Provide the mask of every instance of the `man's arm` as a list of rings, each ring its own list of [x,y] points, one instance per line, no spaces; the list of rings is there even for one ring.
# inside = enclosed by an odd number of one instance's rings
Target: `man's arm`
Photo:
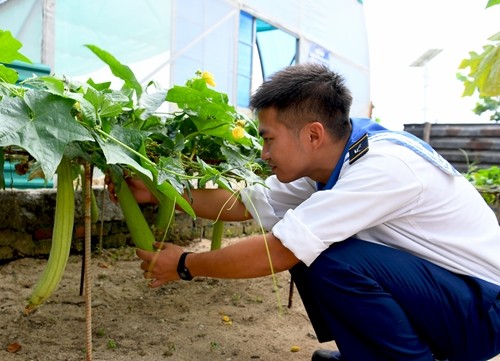
[[[238,195],[224,189],[193,189],[189,195],[185,193],[184,197],[190,202],[193,209],[198,217],[213,220],[218,219],[222,221],[244,221],[253,218],[247,210],[245,206],[238,197]]]
[[[293,253],[283,245],[279,239],[269,233],[265,235],[251,236],[233,244],[215,251],[189,254],[186,258],[185,263],[192,276],[201,276],[215,278],[235,279],[260,277],[271,274],[271,263],[274,272],[280,272],[289,269],[299,262]],[[157,287],[171,281],[178,280],[177,267],[180,256],[184,251],[181,247],[169,243],[159,252],[149,252],[138,249],[137,254],[142,260],[141,267],[144,271],[144,277],[152,280],[151,287]]]
[[[222,189],[194,189],[188,194],[186,191],[183,196],[191,205],[195,213],[198,217],[213,220],[217,219],[223,221],[244,221],[252,218],[251,214],[247,211],[245,206],[235,193]],[[157,204],[158,201],[139,178],[131,178],[127,178],[127,183],[138,203],[148,203]],[[118,201],[115,194],[115,186],[111,181],[110,177],[106,177],[106,181],[111,198],[114,202]]]

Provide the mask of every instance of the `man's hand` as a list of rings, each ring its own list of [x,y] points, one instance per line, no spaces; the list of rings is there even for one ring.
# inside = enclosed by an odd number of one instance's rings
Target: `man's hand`
[[[161,247],[155,252],[151,252],[138,249],[136,251],[137,256],[142,259],[141,268],[144,272],[144,278],[148,279],[151,281],[149,285],[154,288],[173,281],[181,279],[180,278],[177,272],[177,267],[180,256],[184,252],[181,247],[170,243],[156,243],[154,247]]]

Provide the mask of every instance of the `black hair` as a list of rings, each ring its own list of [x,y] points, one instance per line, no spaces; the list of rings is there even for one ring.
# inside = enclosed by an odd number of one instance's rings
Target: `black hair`
[[[304,63],[287,67],[275,73],[257,89],[251,98],[250,105],[251,109],[257,113],[266,108],[273,108],[277,110],[278,116],[278,121],[287,125],[294,129],[299,130],[307,123],[317,121],[321,123],[333,137],[341,139],[349,135],[351,128],[349,118],[349,114],[352,101],[351,91],[346,87],[342,76],[330,70],[327,66],[315,63]]]

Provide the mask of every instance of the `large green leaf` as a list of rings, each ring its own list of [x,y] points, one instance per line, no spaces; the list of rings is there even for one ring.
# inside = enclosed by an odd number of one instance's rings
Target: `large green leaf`
[[[143,146],[146,135],[145,133],[134,129],[128,129],[117,126],[112,129],[109,137],[105,139],[99,136],[96,137],[108,164],[126,165],[130,166],[140,173],[141,173],[152,179],[152,174],[150,170],[143,167],[142,162],[139,155],[137,154]],[[125,148],[124,145],[128,147],[129,149]]]
[[[14,84],[17,82],[18,78],[18,74],[15,70],[8,68],[2,64],[0,64],[0,80],[1,82],[5,82],[10,84]]]
[[[189,108],[189,109],[204,110],[206,111],[206,117],[210,116],[222,120],[227,120],[232,121],[234,118],[234,108],[228,105],[224,100],[225,98],[219,93],[211,91],[209,95],[209,88],[202,91],[194,88],[182,86],[175,86],[167,92],[166,100],[177,104],[180,108],[184,109]]]
[[[61,79],[51,76],[35,76],[24,80],[22,84],[34,88],[41,89],[56,95],[63,96],[67,93],[68,94],[73,94],[66,91],[66,85],[63,79]]]
[[[500,44],[495,45],[497,46],[492,47],[490,51],[484,54],[484,58],[480,65],[481,79],[480,87],[479,88],[482,95],[491,97],[500,95]]]
[[[495,5],[500,5],[500,0],[488,0],[486,7],[487,8],[491,7]]]
[[[459,69],[464,69],[469,68],[469,74],[465,76],[458,74],[459,80],[464,81],[464,89],[463,96],[472,96],[477,89],[481,97],[495,97],[500,95],[500,31],[487,39],[493,43],[483,46],[483,52],[479,54],[475,52],[469,52],[469,58],[463,60],[459,65]]]
[[[0,103],[0,146],[16,145],[22,148],[40,162],[46,179],[50,179],[54,174],[63,155],[66,146],[72,141],[92,141],[93,137],[87,129],[81,125],[71,116],[72,100],[59,97],[46,92],[28,90],[22,98],[5,97]]]
[[[6,31],[0,30],[0,62],[6,63],[10,63],[16,60],[19,60],[24,62],[31,63],[30,59],[21,54],[18,50],[22,47],[22,43],[13,37],[11,31]]]
[[[84,97],[94,108],[95,113],[101,118],[110,117],[115,117],[123,113],[123,108],[119,101],[124,103],[128,101],[127,97],[120,93],[121,97],[117,98],[115,93],[105,93],[99,92],[91,87],[86,90]]]
[[[495,45],[497,46],[491,45],[484,46],[481,55],[474,52],[469,53],[469,59],[463,59],[458,68],[461,69],[470,68],[469,75],[464,81],[465,86],[463,96],[471,96],[476,88],[481,96],[496,96],[500,95],[500,44]]]
[[[101,49],[94,45],[86,45],[90,50],[109,66],[113,74],[124,81],[126,86],[130,88],[135,90],[138,98],[140,98],[142,93],[142,87],[136,78],[135,75],[129,67],[119,62],[113,55],[106,51]]]
[[[141,115],[141,119],[146,119],[160,108],[164,104],[167,91],[165,90],[161,90],[153,93],[144,93],[140,99],[139,103],[139,107],[143,108],[145,111]]]
[[[182,181],[182,178],[186,177],[186,174],[180,159],[176,158],[168,157],[161,157],[157,165],[158,174],[157,179],[158,184],[161,184],[165,182],[169,182],[181,195],[185,186]]]

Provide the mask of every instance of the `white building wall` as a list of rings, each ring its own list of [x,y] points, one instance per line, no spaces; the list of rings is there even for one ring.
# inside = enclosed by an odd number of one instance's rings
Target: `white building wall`
[[[368,116],[370,107],[369,66],[368,46],[363,6],[355,0],[230,0],[173,0],[173,21],[172,62],[171,73],[172,85],[184,81],[191,76],[196,69],[208,70],[214,73],[218,89],[228,94],[233,104],[236,96],[236,76],[239,12],[243,10],[297,37],[300,43],[298,62],[317,61],[325,62],[333,69],[344,75],[347,84],[353,92],[354,100],[351,115],[356,116]],[[320,58],[316,57],[318,48],[324,53]]]
[[[83,44],[96,45],[116,56],[118,60],[130,66],[141,82],[156,80],[163,86],[167,87],[183,83],[192,76],[196,70],[208,70],[214,72],[218,90],[228,93],[231,103],[235,104],[238,48],[239,14],[243,10],[299,38],[298,62],[315,61],[325,62],[333,69],[343,74],[354,95],[352,116],[367,116],[370,108],[370,79],[368,47],[363,5],[356,0],[149,0],[139,2],[132,0],[75,0],[69,1],[51,0],[55,5],[55,29],[54,44],[44,44],[54,51],[54,71],[59,74],[85,79],[92,75],[96,81],[113,78],[107,68]],[[9,30],[25,44],[23,52],[36,62],[41,62],[41,39],[43,0],[16,0],[1,5],[0,17],[2,29]]]

